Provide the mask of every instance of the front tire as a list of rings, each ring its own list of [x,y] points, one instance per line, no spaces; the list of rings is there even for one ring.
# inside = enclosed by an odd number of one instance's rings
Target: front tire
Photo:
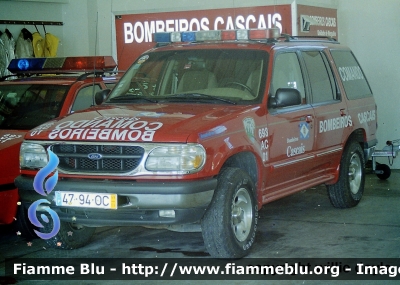
[[[348,208],[356,206],[360,201],[364,192],[365,176],[365,160],[363,151],[359,143],[355,141],[351,141],[345,148],[340,164],[339,177],[338,182],[332,185],[327,185],[328,194],[332,205],[337,208]]]
[[[59,249],[74,249],[82,247],[88,244],[96,229],[95,227],[87,227],[71,223],[60,221],[60,229],[58,233],[53,237],[45,240],[47,244],[51,247]],[[44,227],[39,230],[43,233],[48,233],[52,231],[53,227],[53,222],[49,223],[45,223]]]
[[[241,170],[236,168],[225,168],[221,173],[218,179],[218,184],[212,201],[203,218],[201,223],[204,242],[207,250],[212,257],[219,258],[240,258],[246,256],[249,252],[251,247],[254,243],[258,217],[258,209],[255,197],[255,187],[251,179],[248,174]]]
[[[14,223],[14,227],[16,231],[20,233],[20,235],[28,240],[30,240],[38,238],[34,230],[38,230],[37,229],[30,221],[28,217],[27,211],[24,207],[24,206],[20,205],[17,210],[16,219]]]

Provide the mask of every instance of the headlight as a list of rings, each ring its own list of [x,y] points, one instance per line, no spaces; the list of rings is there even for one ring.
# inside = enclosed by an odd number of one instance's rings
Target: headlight
[[[20,168],[23,169],[28,169],[26,168],[32,169],[41,168],[47,165],[48,161],[47,153],[44,147],[43,146],[38,144],[32,143],[23,142],[20,149]]]
[[[200,170],[204,166],[206,156],[204,148],[200,145],[196,144],[189,144],[185,145],[174,145],[162,146],[158,147],[151,151],[146,161],[145,166],[147,170],[152,171],[176,171],[188,173],[192,173]]]

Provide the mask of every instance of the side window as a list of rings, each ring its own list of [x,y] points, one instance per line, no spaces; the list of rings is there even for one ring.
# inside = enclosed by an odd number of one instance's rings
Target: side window
[[[72,107],[71,112],[73,112],[81,110],[88,108],[92,105],[93,101],[93,97],[95,93],[101,90],[100,86],[95,84],[94,89],[92,85],[91,85],[83,88],[78,92]]]
[[[308,74],[309,76],[311,88],[312,98],[313,103],[318,103],[330,101],[337,99],[336,96],[336,87],[332,73],[325,56],[318,51],[306,51],[302,53]]]
[[[299,90],[301,95],[303,104],[306,102],[305,96],[304,83],[302,74],[298,58],[296,53],[292,52],[278,54],[275,60],[273,70],[271,91],[271,95],[274,96],[278,88],[293,88]]]
[[[372,92],[364,74],[355,57],[351,51],[345,50],[332,50],[331,53],[338,70],[341,79],[348,99],[356,99],[365,97],[372,96]]]

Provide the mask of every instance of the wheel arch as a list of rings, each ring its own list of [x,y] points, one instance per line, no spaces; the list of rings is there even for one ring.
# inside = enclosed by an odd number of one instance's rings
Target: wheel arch
[[[355,129],[347,138],[344,142],[344,143],[339,162],[335,171],[335,178],[330,182],[325,184],[330,185],[337,183],[337,182],[339,178],[341,159],[345,150],[348,146],[350,144],[355,141],[359,143],[363,151],[364,151],[365,147],[366,135],[365,130],[361,128],[357,129]],[[365,153],[364,156],[364,163],[366,163],[365,158]]]
[[[259,182],[258,184],[259,176],[259,168],[255,154],[249,151],[243,151],[230,156],[224,163],[221,169],[228,167],[238,168],[244,171],[249,175],[253,182],[255,186],[255,197],[257,200],[257,190],[259,187]]]
[[[345,149],[351,142],[355,141],[358,142],[363,150],[363,151],[365,150],[366,134],[365,130],[361,128],[354,130],[349,136],[344,147]],[[365,161],[365,158],[364,159]]]

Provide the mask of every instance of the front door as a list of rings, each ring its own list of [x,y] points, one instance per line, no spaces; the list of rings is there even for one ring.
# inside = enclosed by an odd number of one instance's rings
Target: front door
[[[297,105],[280,108],[269,108],[267,118],[270,137],[269,148],[269,164],[266,185],[266,191],[263,198],[264,202],[284,196],[299,189],[299,184],[306,183],[308,173],[313,166],[313,157],[314,133],[316,128],[314,110],[307,99],[303,73],[300,65],[299,54],[293,51],[279,52],[275,57],[270,92],[270,96],[273,96],[279,88],[293,88],[299,90],[301,97],[301,104]]]

